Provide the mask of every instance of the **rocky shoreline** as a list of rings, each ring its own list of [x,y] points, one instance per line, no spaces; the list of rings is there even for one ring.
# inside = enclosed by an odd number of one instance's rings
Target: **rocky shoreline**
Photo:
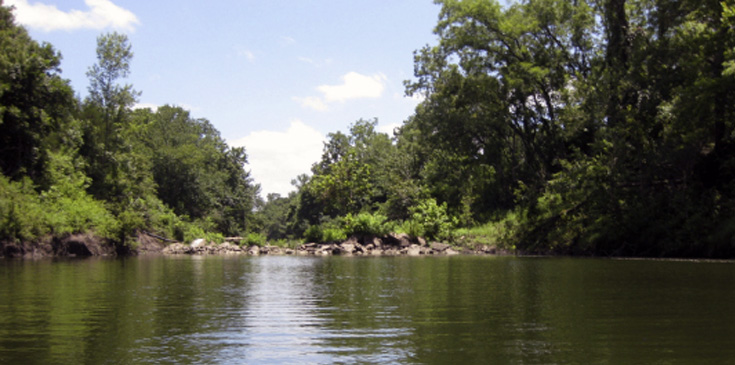
[[[461,254],[484,255],[510,254],[510,252],[499,250],[492,246],[482,245],[473,248],[457,248],[445,243],[434,242],[428,243],[423,238],[412,238],[404,234],[391,234],[384,237],[352,237],[344,242],[322,243],[308,243],[302,244],[295,248],[287,248],[269,245],[261,246],[254,245],[242,247],[228,242],[220,244],[207,243],[203,240],[196,240],[190,244],[174,243],[167,246],[161,250],[162,254],[178,255],[182,254],[197,255],[219,254],[230,255],[244,254],[253,256],[264,255],[330,256],[334,255],[349,256],[392,256],[455,255]]]
[[[0,242],[0,257],[33,259],[49,257],[129,256],[154,254],[173,255],[248,255],[252,256],[269,255],[320,256],[421,256],[442,255],[447,256],[463,254],[478,255],[507,255],[513,253],[485,245],[479,245],[473,248],[465,247],[461,248],[438,242],[427,242],[421,238],[413,238],[403,234],[390,234],[384,237],[352,237],[342,242],[322,243],[305,243],[293,248],[270,245],[258,246],[259,245],[241,246],[229,241],[219,244],[198,239],[188,244],[178,242],[168,243],[154,236],[142,233],[137,236],[138,245],[134,248],[107,242],[89,234],[78,234],[60,238],[48,237],[37,242],[25,243]]]

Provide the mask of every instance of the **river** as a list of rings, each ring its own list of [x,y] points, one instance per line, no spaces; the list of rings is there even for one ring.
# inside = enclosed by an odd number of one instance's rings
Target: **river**
[[[518,257],[389,257],[375,258],[341,257],[152,256],[106,259],[0,260],[0,364],[88,363],[92,364],[189,363],[546,363],[735,363],[735,262],[664,261]]]

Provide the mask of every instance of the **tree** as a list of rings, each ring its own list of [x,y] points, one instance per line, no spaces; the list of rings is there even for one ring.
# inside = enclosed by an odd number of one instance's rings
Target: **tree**
[[[75,107],[73,92],[67,80],[61,79],[59,66],[61,57],[50,44],[39,44],[30,38],[25,29],[15,24],[11,8],[0,6],[0,172],[12,179],[28,176],[38,184],[48,185],[45,175],[49,149],[64,142],[66,130],[72,121],[72,113]]]
[[[444,184],[455,192],[441,190],[433,192],[456,213],[466,204],[475,205],[475,210],[504,209],[516,204],[518,188],[524,187],[526,196],[521,198],[531,202],[542,190],[546,180],[561,168],[560,162],[574,149],[588,150],[595,127],[593,122],[582,113],[567,109],[583,108],[578,91],[582,92],[593,67],[594,47],[594,11],[586,1],[575,2],[543,0],[514,4],[505,10],[495,1],[439,1],[442,6],[436,32],[440,38],[439,45],[426,47],[415,55],[415,69],[416,81],[407,83],[407,92],[425,94],[427,99],[417,109],[412,125],[420,131],[421,143],[434,146],[436,163],[426,172],[440,179],[456,177]]]
[[[144,150],[150,160],[152,176],[157,186],[157,196],[179,215],[202,220],[210,219],[217,231],[232,235],[240,234],[246,229],[247,221],[252,211],[258,186],[253,184],[248,172],[244,168],[247,158],[244,147],[230,148],[207,119],[193,119],[187,111],[181,108],[166,105],[158,108],[155,113],[148,110],[136,112],[134,123],[140,129],[138,150]]]
[[[367,210],[377,210],[380,204],[386,201],[390,181],[388,164],[395,148],[387,134],[375,132],[376,120],[361,120],[351,124],[349,136],[339,132],[329,134],[329,139],[325,144],[322,159],[312,167],[313,177],[302,187],[298,208],[300,220],[305,220],[314,225],[325,217],[334,218]]]
[[[102,121],[104,126],[103,143],[106,147],[115,123],[120,123],[129,109],[135,103],[139,93],[133,90],[131,85],[117,85],[119,79],[128,77],[130,72],[130,63],[133,57],[132,47],[129,43],[127,36],[115,32],[102,35],[97,38],[97,63],[90,67],[86,74],[90,81],[89,90],[89,101],[103,110]]]
[[[125,176],[121,175],[125,160],[133,157],[125,154],[129,152],[130,143],[123,138],[126,134],[125,130],[128,126],[132,107],[140,93],[133,90],[131,85],[118,85],[119,80],[128,76],[130,72],[130,65],[133,55],[127,36],[118,33],[102,34],[97,40],[97,62],[88,69],[87,73],[90,83],[88,90],[89,94],[84,103],[83,116],[86,122],[84,130],[84,144],[80,152],[87,158],[89,165],[87,171],[93,182],[89,190],[100,199],[110,197],[121,199],[126,195]]]

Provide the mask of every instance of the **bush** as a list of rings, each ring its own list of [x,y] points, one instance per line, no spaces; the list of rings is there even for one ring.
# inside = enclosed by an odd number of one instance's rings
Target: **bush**
[[[330,242],[341,241],[347,238],[347,235],[344,230],[340,228],[335,226],[334,223],[322,223],[324,224],[310,226],[304,233],[304,239],[309,242]]]
[[[339,228],[330,227],[322,228],[322,242],[329,242],[344,241],[347,237],[345,231]]]
[[[283,248],[291,248],[293,249],[297,247],[300,243],[300,242],[292,240],[286,239],[278,239],[274,241],[271,241],[270,245],[277,246]]]
[[[387,217],[378,213],[372,214],[363,212],[353,217],[350,213],[342,219],[344,231],[347,235],[370,236],[385,236],[393,229],[392,225],[387,221]]]
[[[489,245],[512,250],[517,249],[514,243],[517,240],[522,219],[524,215],[520,209],[516,209],[508,212],[503,216],[496,220],[491,221],[485,224],[469,228],[457,229],[454,233],[455,236],[464,236],[466,241],[470,243]]]
[[[421,201],[419,204],[411,208],[412,214],[409,225],[410,229],[422,232],[424,237],[430,240],[447,240],[452,238],[452,231],[457,224],[457,219],[448,217],[446,202],[438,206],[434,198]]]
[[[267,243],[267,237],[261,233],[254,233],[252,232],[247,234],[245,238],[241,241],[241,245],[245,245],[249,246],[256,245],[261,247],[266,245]]]
[[[91,181],[79,168],[79,163],[72,156],[59,152],[49,153],[48,174],[52,185],[40,194],[40,200],[45,209],[48,231],[60,235],[93,231],[100,237],[113,238],[117,236],[120,230],[120,223],[105,206],[103,202],[95,199],[85,192]]]
[[[13,240],[32,240],[46,233],[61,235],[93,231],[98,236],[108,238],[117,237],[120,230],[120,224],[101,201],[96,200],[85,192],[89,180],[83,173],[76,171],[70,157],[52,152],[49,160],[49,173],[51,184],[48,189],[39,194],[34,188],[34,184],[27,178],[20,181],[11,181],[0,173],[0,239]]]
[[[323,238],[323,233],[322,229],[320,225],[312,225],[308,227],[304,233],[304,239],[309,242],[322,242]]]
[[[410,236],[415,237],[423,237],[424,233],[423,226],[418,222],[412,219],[404,221],[396,228],[397,233],[404,233]]]
[[[7,240],[28,240],[33,239],[44,233],[46,226],[46,212],[40,203],[38,195],[33,189],[31,179],[25,179],[18,182],[11,182],[5,175],[0,174],[0,239]]]

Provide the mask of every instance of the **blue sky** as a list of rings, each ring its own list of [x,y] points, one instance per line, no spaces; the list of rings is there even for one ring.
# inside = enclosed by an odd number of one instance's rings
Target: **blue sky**
[[[161,1],[115,0],[5,0],[5,5],[16,5],[16,20],[27,27],[34,40],[49,42],[63,54],[62,76],[71,80],[73,87],[82,97],[86,96],[88,82],[84,72],[95,62],[96,37],[102,33],[116,31],[127,34],[135,54],[127,82],[143,93],[139,102],[141,106],[178,105],[190,110],[193,116],[210,120],[232,146],[245,146],[249,159],[249,168],[256,182],[262,185],[263,195],[273,192],[284,194],[293,189],[289,182],[299,174],[309,172],[310,165],[320,159],[323,140],[329,132],[346,131],[349,125],[360,118],[379,118],[379,130],[390,131],[411,115],[418,101],[404,97],[403,81],[413,77],[413,51],[437,41],[433,32],[440,8],[430,0],[311,0],[307,1],[193,0]]]

